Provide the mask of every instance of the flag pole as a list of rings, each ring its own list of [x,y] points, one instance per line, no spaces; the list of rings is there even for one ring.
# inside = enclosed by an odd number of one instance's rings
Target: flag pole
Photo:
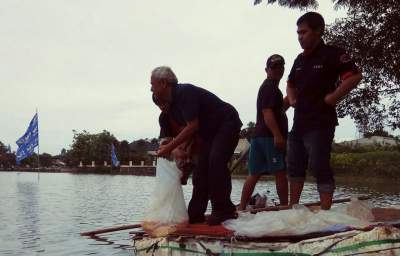
[[[40,146],[39,139],[39,122],[37,122],[38,124],[37,123],[38,127],[38,142],[37,153],[38,151],[37,155],[37,159],[38,171],[38,178],[39,180],[40,166],[40,161],[39,154],[40,156],[40,151],[39,144]],[[36,107],[36,113],[38,119],[38,111]]]

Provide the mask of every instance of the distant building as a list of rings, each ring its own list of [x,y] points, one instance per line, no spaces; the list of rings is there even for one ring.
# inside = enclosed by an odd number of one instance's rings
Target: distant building
[[[53,166],[61,167],[65,167],[66,165],[67,164],[59,159],[55,159],[53,162]]]
[[[395,146],[399,144],[400,143],[393,138],[389,137],[376,136],[372,136],[368,138],[362,138],[354,140],[348,141],[344,141],[338,144],[340,144],[350,146],[365,146],[374,145],[391,146]]]

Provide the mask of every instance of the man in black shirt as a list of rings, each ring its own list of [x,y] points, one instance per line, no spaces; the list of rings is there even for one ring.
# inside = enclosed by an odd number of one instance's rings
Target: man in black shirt
[[[186,141],[188,143],[183,143],[178,147],[173,150],[171,154],[171,159],[174,159],[178,168],[179,168],[182,173],[181,178],[181,184],[186,185],[189,176],[194,168],[195,161],[197,150],[200,144],[199,136],[194,136],[193,140]],[[161,146],[162,145],[169,143],[184,128],[178,125],[169,115],[169,103],[156,98],[153,93],[152,98],[153,102],[160,108],[161,112],[159,116],[160,133],[159,138]]]
[[[288,132],[288,124],[286,114],[287,105],[279,88],[279,84],[284,72],[284,60],[282,56],[275,54],[268,58],[265,70],[267,74],[267,79],[265,79],[259,90],[257,100],[257,117],[254,134],[251,141],[248,164],[248,168],[249,174],[244,184],[242,192],[241,201],[238,210],[245,210],[255,186],[262,174],[273,174],[276,178],[276,188],[280,201],[281,205],[288,205],[288,183],[286,175],[286,162],[285,158],[286,146],[286,140]]]
[[[304,50],[295,60],[287,81],[287,93],[290,105],[295,108],[293,126],[288,139],[288,169],[290,180],[290,204],[298,204],[303,187],[305,178],[305,172],[308,167],[316,179],[321,202],[321,209],[330,209],[335,185],[330,163],[331,145],[334,137],[335,127],[338,124],[335,105],[359,83],[362,77],[356,65],[345,51],[337,47],[325,45],[322,37],[325,25],[323,17],[319,14],[314,12],[308,12],[299,18],[297,22],[297,30],[299,43]]]
[[[172,141],[165,145],[161,145],[158,151],[158,156],[168,156],[176,147],[190,139],[197,131],[202,140],[202,144],[199,155],[199,160],[192,177],[193,192],[188,209],[190,223],[196,223],[205,221],[204,214],[207,208],[208,200],[211,200],[212,212],[206,222],[210,225],[217,225],[226,220],[235,217],[235,207],[230,199],[231,187],[231,178],[227,164],[231,157],[238,142],[240,129],[242,125],[238,114],[234,107],[223,101],[207,90],[190,84],[179,84],[175,75],[169,67],[159,67],[153,70],[151,77],[151,89],[155,97],[170,102],[169,114],[178,124],[184,127]]]

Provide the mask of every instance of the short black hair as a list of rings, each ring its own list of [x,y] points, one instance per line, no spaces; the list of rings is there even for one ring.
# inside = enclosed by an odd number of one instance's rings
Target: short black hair
[[[320,14],[316,12],[307,12],[298,19],[296,25],[298,26],[303,23],[305,23],[314,31],[320,29],[321,33],[321,37],[324,33],[325,27],[325,23],[324,19],[321,14]]]

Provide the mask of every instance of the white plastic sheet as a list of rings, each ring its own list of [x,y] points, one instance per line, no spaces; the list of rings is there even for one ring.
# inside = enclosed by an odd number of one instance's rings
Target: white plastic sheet
[[[177,167],[175,161],[170,161],[164,158],[158,158],[157,162],[154,193],[149,200],[149,204],[145,214],[145,218],[142,223],[142,226],[147,233],[154,236],[162,236],[174,231],[177,224],[178,225],[184,225],[188,220],[188,215],[186,206],[183,195],[182,187],[180,182],[181,172]]]
[[[288,210],[265,212],[260,212],[256,214],[246,213],[240,214],[238,219],[228,220],[222,224],[227,228],[234,231],[236,235],[250,237],[300,235],[320,231],[336,225],[348,226],[361,228],[367,226],[370,222],[364,216],[369,216],[368,211],[371,211],[364,206],[360,207],[360,202],[353,202],[348,205],[343,205],[329,211],[322,210],[316,213],[314,213],[304,206],[296,205],[292,209]],[[356,216],[355,212],[361,213],[361,216]]]

